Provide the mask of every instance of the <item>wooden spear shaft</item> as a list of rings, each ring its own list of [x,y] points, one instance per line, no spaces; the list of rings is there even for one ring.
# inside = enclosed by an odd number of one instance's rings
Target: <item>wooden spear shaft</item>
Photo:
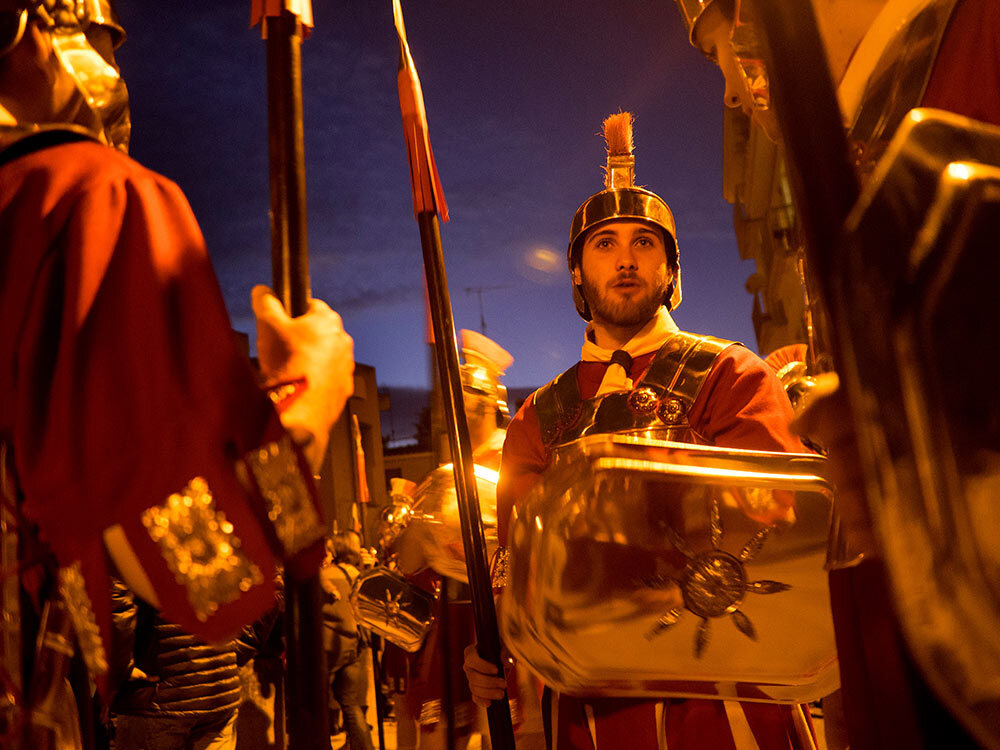
[[[301,24],[296,16],[286,10],[279,17],[266,17],[267,35],[266,39],[271,210],[272,272],[275,295],[282,301],[290,315],[297,316],[307,312],[310,296],[306,216],[303,114],[302,116]]]
[[[446,424],[453,462],[456,491],[479,653],[497,666],[499,675],[504,673],[500,657],[501,645],[488,567],[485,539],[475,477],[473,455],[465,412],[453,318],[441,243],[437,211],[420,211],[418,218],[430,309]],[[493,701],[487,710],[492,747],[496,750],[514,750],[514,739],[509,703],[506,696],[502,700]]]
[[[454,325],[441,243],[438,213],[447,221],[448,213],[430,146],[422,93],[416,70],[409,52],[399,0],[393,0],[393,14],[400,47],[398,82],[402,117],[409,162],[415,214],[419,226],[434,344],[446,425],[452,457],[457,500],[479,654],[495,665],[499,675],[504,673],[500,658],[501,646],[491,585],[468,426],[466,421]],[[500,700],[492,702],[487,711],[493,750],[513,750],[515,746],[509,703],[506,695]]]
[[[299,17],[284,9],[280,15],[265,18],[267,37],[266,43],[271,204],[272,268],[274,291],[292,317],[304,314],[308,308],[310,293],[307,247],[301,59],[302,28]],[[290,750],[305,750],[329,745],[327,694],[329,690],[325,654],[322,644],[321,591],[318,574],[304,581],[286,579],[285,592],[286,676],[286,706]]]

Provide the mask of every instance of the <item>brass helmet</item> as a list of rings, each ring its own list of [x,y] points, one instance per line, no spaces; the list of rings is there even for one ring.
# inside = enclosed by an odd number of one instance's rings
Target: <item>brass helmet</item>
[[[570,272],[580,264],[584,236],[589,230],[605,222],[622,219],[641,220],[652,224],[663,231],[668,264],[674,277],[664,296],[663,304],[673,311],[681,302],[680,270],[674,218],[667,204],[658,195],[634,185],[634,165],[632,128],[633,116],[628,112],[620,112],[605,119],[603,129],[607,150],[607,164],[605,172],[605,189],[591,196],[576,211],[571,226],[567,257]],[[584,320],[590,321],[592,316],[580,284],[573,284],[573,297],[576,310]]]
[[[86,35],[95,25],[110,31],[114,50],[124,42],[125,34],[111,0],[0,0],[0,58],[14,49],[24,36],[29,21],[35,20],[52,34],[53,47],[60,64],[71,77],[93,116],[93,122],[81,126],[101,140],[123,151],[127,151],[130,132],[130,115],[127,89],[116,67],[103,57]],[[55,123],[18,123],[18,128],[31,133],[43,127],[50,127]],[[81,127],[80,122],[63,124]]]
[[[416,483],[401,477],[392,477],[390,481],[390,502],[382,510],[378,529],[379,545],[384,550],[390,549],[415,515],[413,508],[413,494],[416,487]]]
[[[744,0],[675,0],[687,30],[690,43],[719,66],[727,80],[727,106],[754,110],[760,116],[770,109],[769,82],[755,25],[749,20]],[[713,27],[720,28],[717,24],[725,24],[721,28],[727,36],[724,50],[710,44]],[[773,140],[777,131],[766,122],[760,122]],[[716,13],[714,22],[710,17]],[[716,37],[717,44],[722,42]]]
[[[684,22],[689,35],[689,40],[692,45],[698,47],[697,38],[698,25],[704,20],[706,11],[713,6],[719,8],[725,17],[731,20],[735,16],[734,0],[675,0]],[[710,50],[705,52],[711,56]]]
[[[463,390],[472,395],[486,400],[495,405],[498,415],[505,419],[509,417],[508,396],[506,387],[501,381],[504,372],[513,362],[513,357],[495,342],[484,335],[470,330],[460,330],[464,363],[460,368]]]

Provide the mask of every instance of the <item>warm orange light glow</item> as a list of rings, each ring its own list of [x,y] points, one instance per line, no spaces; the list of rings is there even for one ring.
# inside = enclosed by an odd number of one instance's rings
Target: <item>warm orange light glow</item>
[[[526,254],[525,261],[528,266],[538,271],[546,273],[552,273],[559,269],[561,265],[561,259],[559,255],[550,249],[544,248],[537,248],[530,251]]]
[[[947,172],[949,176],[956,179],[967,180],[970,178],[970,170],[968,164],[957,162],[952,162],[947,167]]]

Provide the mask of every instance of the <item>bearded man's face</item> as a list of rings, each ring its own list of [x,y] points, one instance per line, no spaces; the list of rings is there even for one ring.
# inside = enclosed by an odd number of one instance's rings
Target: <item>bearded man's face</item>
[[[668,265],[663,232],[659,229],[643,221],[618,220],[599,225],[586,236],[583,243],[580,266],[574,276],[583,289],[583,293],[595,322],[624,327],[639,326],[653,317],[663,301],[672,279],[672,274]]]

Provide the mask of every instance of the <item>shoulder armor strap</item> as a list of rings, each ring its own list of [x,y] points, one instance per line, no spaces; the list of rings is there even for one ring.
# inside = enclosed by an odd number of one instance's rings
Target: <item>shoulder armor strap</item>
[[[541,388],[536,391],[533,400],[541,431],[542,442],[547,448],[555,443],[559,436],[567,426],[573,423],[580,412],[581,400],[577,378],[578,363],[570,368]]]
[[[728,347],[739,343],[710,336],[697,335],[678,330],[671,338],[667,340],[655,356],[648,371],[642,380],[643,384],[667,391],[674,397],[685,401],[688,407],[695,400],[717,356]]]

